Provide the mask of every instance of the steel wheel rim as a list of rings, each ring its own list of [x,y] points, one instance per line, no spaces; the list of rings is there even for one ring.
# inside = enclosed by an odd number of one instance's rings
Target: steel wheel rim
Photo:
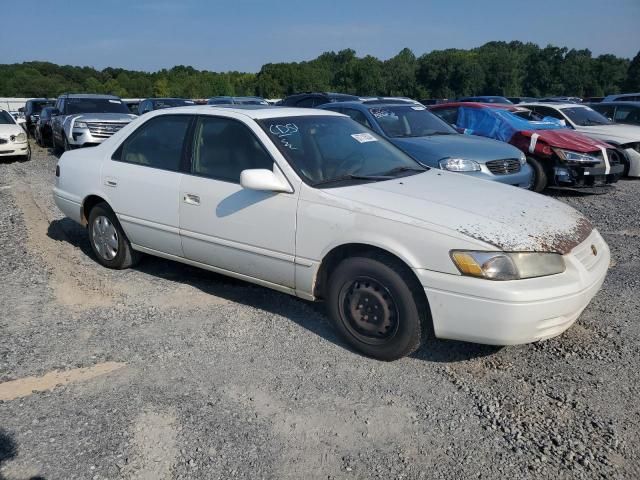
[[[349,332],[360,341],[369,344],[378,345],[386,343],[397,334],[399,323],[399,312],[397,304],[389,289],[377,280],[370,277],[363,276],[346,283],[342,287],[339,297],[339,304],[340,314],[344,325]]]
[[[118,247],[119,239],[117,230],[111,221],[105,216],[100,215],[94,219],[92,229],[92,242],[95,250],[99,256],[105,260],[110,261],[114,259],[118,252]]]

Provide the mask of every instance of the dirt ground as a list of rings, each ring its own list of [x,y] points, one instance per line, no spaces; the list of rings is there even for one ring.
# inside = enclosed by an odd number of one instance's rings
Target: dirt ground
[[[535,344],[502,348],[433,340],[412,356],[389,364],[367,359],[350,350],[330,327],[322,306],[176,263],[147,256],[134,270],[110,271],[94,261],[85,230],[59,214],[51,198],[56,158],[47,150],[35,147],[31,162],[0,162],[0,479],[295,479],[640,478],[640,207],[640,181],[622,180],[606,195],[553,194],[586,214],[609,242],[614,260],[603,288],[571,329],[558,338]]]

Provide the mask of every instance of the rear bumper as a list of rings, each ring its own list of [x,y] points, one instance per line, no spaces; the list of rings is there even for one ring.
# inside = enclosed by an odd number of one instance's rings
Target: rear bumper
[[[564,273],[547,277],[503,282],[494,282],[486,280],[421,270],[416,271],[422,283],[429,301],[436,337],[498,345],[524,344],[560,335],[573,324],[600,288],[606,276],[610,260],[610,250],[595,229],[591,236],[564,257],[567,268]],[[597,256],[591,256],[591,245],[595,245],[598,251]]]

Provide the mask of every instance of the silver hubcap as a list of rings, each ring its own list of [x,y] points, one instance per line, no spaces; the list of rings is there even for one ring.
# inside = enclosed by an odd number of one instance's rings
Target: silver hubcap
[[[93,222],[92,235],[92,242],[97,253],[105,260],[112,260],[118,254],[118,234],[116,229],[109,219],[104,216],[97,216]]]

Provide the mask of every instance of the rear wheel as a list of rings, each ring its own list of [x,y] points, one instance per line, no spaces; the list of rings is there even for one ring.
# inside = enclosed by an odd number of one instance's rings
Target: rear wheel
[[[544,168],[541,162],[537,159],[529,156],[527,160],[533,171],[533,176],[532,183],[530,189],[535,192],[541,192],[547,187],[548,183],[548,178]]]
[[[135,265],[139,260],[140,254],[132,249],[130,243],[120,225],[115,214],[106,203],[99,203],[92,208],[89,215],[88,226],[91,247],[98,260],[103,266],[114,269],[124,269]]]
[[[411,273],[398,262],[383,256],[347,258],[340,263],[329,277],[327,297],[327,306],[329,314],[337,330],[354,348],[366,355],[379,359],[389,361],[403,357],[418,349],[425,334],[428,318],[428,308],[423,294],[410,282],[404,281]]]

